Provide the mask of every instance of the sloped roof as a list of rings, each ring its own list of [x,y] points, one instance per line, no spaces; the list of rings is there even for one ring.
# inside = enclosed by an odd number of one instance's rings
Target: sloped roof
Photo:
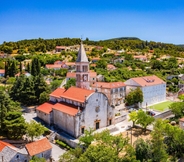
[[[76,73],[74,72],[67,72],[67,73],[66,77],[69,78],[76,78]]]
[[[50,95],[51,96],[56,97],[60,97],[63,92],[67,90],[63,88],[57,88],[57,89],[53,91]]]
[[[104,82],[97,82],[93,84],[92,83],[92,87],[103,88],[111,89],[115,88],[127,86],[122,82],[108,82],[110,83]]]
[[[46,68],[50,69],[55,68],[61,68],[61,64],[46,64],[46,66],[45,64]]]
[[[78,52],[78,56],[76,62],[88,62],[88,58],[87,58],[85,50],[81,41],[80,47]]]
[[[68,99],[80,102],[84,103],[83,102],[85,101],[85,97],[87,97],[91,94],[95,92],[93,90],[89,90],[76,87],[71,87],[67,90],[62,88],[58,88],[49,95],[51,96],[58,97],[62,97]]]
[[[0,151],[2,151],[6,146],[12,148],[12,149],[16,149],[17,148],[12,145],[6,142],[2,141],[0,141]]]
[[[45,151],[52,149],[52,147],[50,143],[47,139],[48,138],[44,138],[42,139],[28,144],[26,144],[26,148],[30,156],[36,155]]]
[[[163,80],[154,75],[152,76],[146,76],[142,77],[132,78],[131,79],[141,86],[143,87],[144,86],[149,86],[161,84],[165,83]]]
[[[3,74],[5,73],[5,70],[4,69],[0,69],[0,73]]]
[[[47,114],[50,114],[51,110],[52,112],[52,108],[54,105],[54,103],[51,103],[47,102],[45,103],[44,103],[36,108],[38,110],[43,112]]]
[[[184,117],[182,118],[180,118],[179,121],[184,122]]]
[[[75,62],[66,62],[64,63],[68,66],[74,66],[75,64]]]
[[[64,113],[68,114],[72,116],[75,116],[77,114],[78,110],[77,106],[71,105],[72,104],[62,103],[56,103],[53,107],[53,109],[55,109]]]

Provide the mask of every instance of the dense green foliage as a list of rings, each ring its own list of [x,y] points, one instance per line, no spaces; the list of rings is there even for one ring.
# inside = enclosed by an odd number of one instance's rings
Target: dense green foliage
[[[26,105],[28,106],[40,103],[44,103],[43,102],[48,100],[49,96],[48,98],[49,89],[48,86],[41,75],[40,75],[33,77],[27,77],[23,75],[20,75],[22,76],[16,78],[16,80],[11,89],[10,94],[11,98],[15,101],[18,101],[24,105]]]

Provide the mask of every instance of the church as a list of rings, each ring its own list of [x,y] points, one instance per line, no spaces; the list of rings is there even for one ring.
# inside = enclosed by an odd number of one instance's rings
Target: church
[[[114,111],[115,111],[113,106],[110,106],[109,100],[105,94],[96,90],[91,90],[90,86],[89,67],[89,62],[83,45],[81,41],[76,62],[76,86],[68,89],[58,88],[50,94],[50,98],[49,101],[41,105],[36,108],[37,116],[48,124],[53,124],[62,130],[66,132],[72,136],[76,138],[83,134],[85,129],[91,128],[95,130],[114,124],[114,118],[115,116]]]

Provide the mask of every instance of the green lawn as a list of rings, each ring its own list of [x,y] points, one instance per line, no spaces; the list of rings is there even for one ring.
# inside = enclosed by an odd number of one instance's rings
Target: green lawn
[[[150,106],[148,107],[151,109],[161,111],[165,111],[163,110],[168,109],[168,106],[172,103],[174,102],[170,101],[167,101],[165,102],[164,102]]]

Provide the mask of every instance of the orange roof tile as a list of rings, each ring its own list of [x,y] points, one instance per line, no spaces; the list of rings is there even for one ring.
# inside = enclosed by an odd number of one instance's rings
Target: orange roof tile
[[[184,122],[184,117],[180,119],[178,120]]]
[[[65,49],[67,47],[63,46],[56,46],[56,49]]]
[[[67,73],[66,77],[69,78],[76,78],[76,73],[74,72],[67,72]]]
[[[50,69],[55,68],[61,68],[61,64],[46,64],[46,66],[45,64],[46,68]]]
[[[146,59],[147,57],[143,55],[138,55],[140,56],[132,56],[135,58],[142,58]]]
[[[90,66],[95,67],[96,67],[96,64],[90,64]]]
[[[63,62],[59,60],[57,61],[55,61],[54,64],[62,64]]]
[[[75,62],[66,62],[65,64],[69,66],[74,66],[75,64]]]
[[[66,91],[64,88],[57,88],[57,89],[53,91],[50,95],[51,96],[56,97],[60,97],[63,92]]]
[[[116,67],[114,65],[110,64],[108,64],[107,67],[107,69],[116,69]]]
[[[75,101],[82,102],[82,104],[85,100],[85,95],[86,97],[88,96],[94,92],[93,90],[88,90],[80,88],[75,87],[71,87],[67,90],[62,88],[58,88],[50,94],[50,96],[57,97],[62,97],[68,99],[70,99]]]
[[[150,86],[154,85],[161,84],[165,83],[163,80],[154,75],[152,76],[147,76],[134,78],[130,78],[133,80],[141,86],[143,87],[144,86]]]
[[[36,155],[45,151],[52,149],[52,147],[50,143],[47,139],[48,138],[44,138],[42,139],[28,144],[26,144],[26,148],[30,156]]]
[[[51,103],[48,102],[44,103],[36,108],[36,110],[42,111],[43,112],[47,114],[51,114],[50,113],[52,110],[53,105],[54,107],[54,103]]]
[[[78,110],[77,106],[72,105],[64,103],[56,103],[53,107],[53,109],[55,109],[64,113],[68,114],[72,116],[75,116],[77,114]]]
[[[89,72],[89,76],[95,78],[93,77],[97,77],[97,73],[95,72],[91,72],[93,71]]]
[[[1,74],[6,72],[5,71],[4,69],[0,69],[0,72]]]
[[[97,82],[93,84],[92,83],[92,87],[96,87],[101,88],[99,87],[110,89],[121,87],[127,86],[122,82],[108,82],[110,83],[104,82]]]
[[[12,145],[6,142],[2,141],[0,141],[0,151],[2,151],[6,146],[10,147],[14,149],[15,149],[17,148]]]
[[[61,95],[61,97],[69,99],[80,102],[84,103],[83,102],[85,101],[85,97],[87,97],[93,93],[95,92],[93,90],[89,90],[76,87],[70,87],[68,90],[64,91]]]

